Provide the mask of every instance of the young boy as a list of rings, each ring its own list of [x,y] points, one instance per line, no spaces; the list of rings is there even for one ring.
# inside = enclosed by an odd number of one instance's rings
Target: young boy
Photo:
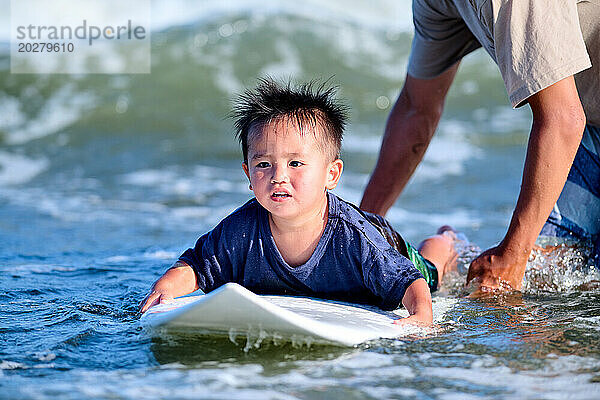
[[[383,218],[362,211],[328,191],[336,187],[342,173],[343,163],[339,158],[343,131],[346,121],[346,108],[334,99],[335,89],[309,83],[293,89],[290,84],[281,85],[270,79],[262,79],[256,89],[247,91],[242,95],[234,109],[235,122],[244,157],[242,165],[255,197],[224,219],[211,231],[199,238],[194,248],[184,252],[174,266],[155,282],[150,293],[141,304],[141,312],[154,305],[199,289],[209,292],[228,282],[237,282],[255,293],[301,295],[375,305],[391,311],[403,303],[411,315],[400,323],[428,324],[432,322],[431,290],[435,290],[445,271],[452,263],[454,255],[451,237],[441,234],[425,240],[420,247],[420,254],[400,237]]]

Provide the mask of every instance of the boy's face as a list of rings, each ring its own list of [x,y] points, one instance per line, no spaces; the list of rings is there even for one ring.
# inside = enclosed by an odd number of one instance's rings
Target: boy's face
[[[252,129],[248,141],[248,164],[244,163],[243,168],[250,181],[251,187],[258,201],[273,217],[294,222],[299,222],[320,212],[326,203],[326,189],[334,189],[341,175],[343,164],[339,159],[331,161],[319,141],[322,134],[320,125],[305,124],[301,130],[295,123],[282,120],[264,126],[261,130],[257,128]]]

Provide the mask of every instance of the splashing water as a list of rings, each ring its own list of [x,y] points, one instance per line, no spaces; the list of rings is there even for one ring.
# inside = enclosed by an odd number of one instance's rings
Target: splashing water
[[[537,291],[567,292],[574,290],[588,290],[598,285],[600,278],[600,271],[590,262],[589,258],[593,245],[588,242],[576,242],[544,238],[537,241],[540,245],[535,247],[529,258],[523,286],[523,290],[528,292]]]
[[[470,264],[482,251],[480,247],[469,241],[469,240],[465,234],[461,232],[455,233],[454,248],[457,254],[457,271],[462,275],[466,275]]]
[[[522,291],[527,293],[548,292],[567,292],[575,290],[589,290],[600,286],[600,270],[588,259],[594,245],[590,242],[577,242],[569,240],[545,237],[540,237],[537,242],[529,257],[523,283]],[[457,270],[448,274],[444,280],[442,293],[450,293],[454,295],[465,295],[469,293],[463,288],[470,264],[482,251],[480,247],[469,241],[466,235],[460,232],[453,233],[454,247],[457,254]]]

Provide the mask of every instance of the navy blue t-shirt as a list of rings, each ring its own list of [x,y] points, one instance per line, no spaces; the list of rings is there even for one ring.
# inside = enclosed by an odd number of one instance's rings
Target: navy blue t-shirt
[[[409,260],[392,247],[384,237],[368,220],[365,213],[329,192],[328,197],[328,220],[323,233],[315,250],[307,262],[294,268],[288,265],[277,248],[271,233],[267,211],[253,198],[224,219],[212,230],[199,238],[194,248],[187,249],[179,259],[192,267],[195,272],[199,288],[207,293],[229,282],[235,282],[258,294],[300,295],[375,305],[385,310],[392,310],[399,306],[408,286],[422,275]]]

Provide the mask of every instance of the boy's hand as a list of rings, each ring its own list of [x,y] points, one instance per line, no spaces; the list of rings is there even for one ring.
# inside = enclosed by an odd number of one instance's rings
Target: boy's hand
[[[152,291],[140,304],[140,313],[144,313],[146,311],[151,307],[158,304],[169,303],[173,300],[173,296],[167,293],[159,291]]]
[[[195,274],[192,268],[182,261],[178,261],[175,265],[165,272],[166,273],[152,285],[151,293],[140,303],[140,313],[144,312],[154,305],[170,302],[175,297],[187,294],[199,289],[197,284]]]
[[[412,283],[407,289],[402,302],[411,316],[394,321],[394,323],[400,325],[409,324],[425,326],[429,326],[432,322],[433,318],[431,296],[429,287],[423,278],[419,278]]]
[[[408,325],[413,326],[427,327],[431,326],[431,321],[428,321],[428,318],[423,318],[415,314],[416,315],[411,315],[408,317],[398,319],[393,322],[393,324],[400,326]]]

